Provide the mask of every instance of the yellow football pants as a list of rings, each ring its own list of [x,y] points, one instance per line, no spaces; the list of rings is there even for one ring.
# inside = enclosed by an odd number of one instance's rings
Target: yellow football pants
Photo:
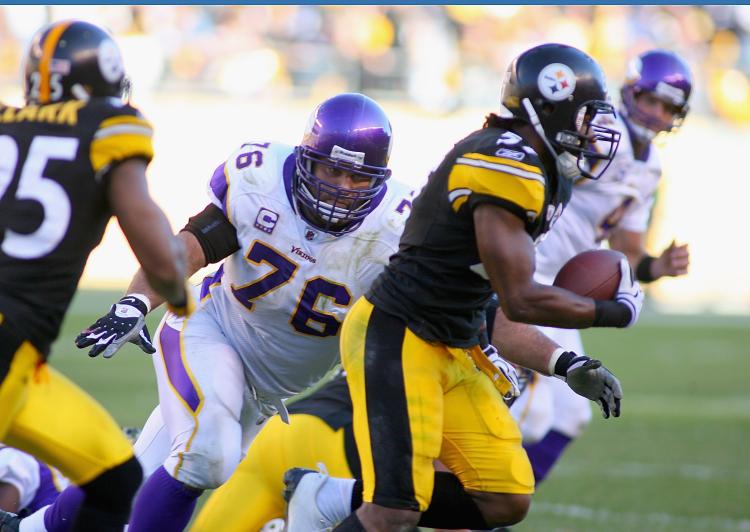
[[[117,424],[105,410],[82,390],[58,372],[47,365],[38,351],[28,342],[23,342],[12,356],[9,370],[0,383],[0,441],[29,453],[58,469],[76,484],[85,484],[106,471],[133,457],[132,447]]]
[[[345,454],[344,429],[334,430],[318,417],[306,414],[292,414],[289,425],[282,422],[278,415],[271,418],[249,447],[248,453],[228,481],[214,492],[208,500],[191,528],[191,532],[256,532],[272,519],[284,517],[286,504],[281,495],[284,488],[283,479],[285,471],[293,467],[317,468],[319,463],[323,464],[331,476],[345,478],[353,478]]]
[[[341,334],[341,354],[354,408],[354,433],[362,466],[363,500],[388,507],[425,511],[431,499],[434,481],[433,461],[438,459],[459,478],[465,488],[486,492],[528,494],[534,491],[534,478],[528,458],[521,444],[521,434],[502,399],[489,378],[475,366],[473,349],[452,348],[438,343],[429,343],[415,335],[402,321],[377,309],[363,297],[358,300],[346,317]]]

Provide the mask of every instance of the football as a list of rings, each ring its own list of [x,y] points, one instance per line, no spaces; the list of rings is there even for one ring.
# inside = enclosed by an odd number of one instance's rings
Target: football
[[[619,264],[624,255],[617,251],[606,249],[597,249],[583,252],[573,257],[565,263],[556,276],[553,285],[569,290],[579,295],[599,300],[605,300],[612,299],[617,291],[621,276]]]

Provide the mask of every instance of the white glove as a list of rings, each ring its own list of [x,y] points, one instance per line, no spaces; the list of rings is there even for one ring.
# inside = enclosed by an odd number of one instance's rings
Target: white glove
[[[498,351],[493,345],[489,344],[488,346],[482,349],[483,352],[499,372],[503,375],[510,385],[510,389],[502,396],[505,401],[510,401],[518,397],[521,393],[521,389],[518,376],[514,366],[502,357],[500,355]]]
[[[620,262],[621,280],[616,294],[614,300],[619,303],[626,306],[632,317],[626,327],[630,327],[637,322],[644,300],[644,295],[638,283],[626,258],[622,258]]]

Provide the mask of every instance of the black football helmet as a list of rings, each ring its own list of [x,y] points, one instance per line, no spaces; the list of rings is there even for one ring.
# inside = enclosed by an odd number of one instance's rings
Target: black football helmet
[[[556,161],[559,174],[573,179],[579,175],[593,179],[600,177],[613,158],[619,145],[620,133],[616,130],[592,123],[597,114],[616,114],[608,100],[606,81],[600,66],[587,54],[571,46],[550,43],[534,47],[522,53],[509,66],[502,90],[502,103],[513,115],[530,123],[541,136]],[[591,174],[592,168],[596,168],[597,174]]]
[[[120,50],[109,33],[96,25],[78,20],[67,20],[53,23],[39,30],[32,39],[27,53],[25,65],[24,90],[27,103],[44,104],[73,99],[87,99],[91,97],[121,97],[128,86]]]

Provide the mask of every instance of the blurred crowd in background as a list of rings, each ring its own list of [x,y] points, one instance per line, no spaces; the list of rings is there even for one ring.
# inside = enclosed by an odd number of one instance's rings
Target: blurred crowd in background
[[[629,57],[650,47],[666,47],[682,53],[695,70],[698,84],[692,107],[699,112],[711,112],[729,121],[750,122],[750,6],[361,6],[280,5],[269,6],[0,6],[0,84],[17,83],[22,53],[32,33],[44,22],[69,17],[93,18],[111,29],[124,49],[127,66],[137,91],[169,87],[253,97],[265,95],[311,97],[340,90],[362,91],[379,98],[407,99],[428,112],[445,113],[467,105],[495,105],[501,77],[510,59],[529,46],[550,40],[576,45],[601,61],[613,85],[619,85]]]
[[[745,159],[750,143],[750,6],[467,6],[293,6],[0,6],[0,102],[22,103],[20,76],[25,48],[38,27],[54,20],[81,18],[110,28],[120,45],[133,89],[133,101],[154,124],[156,156],[149,169],[149,186],[175,228],[205,205],[205,182],[218,163],[241,141],[298,143],[312,105],[340,91],[361,91],[377,99],[387,110],[396,135],[390,164],[397,179],[420,187],[439,158],[457,139],[481,125],[487,111],[499,111],[499,92],[504,72],[512,58],[533,45],[553,41],[574,45],[592,54],[604,66],[615,102],[630,59],[648,48],[661,47],[679,52],[692,67],[695,81],[690,113],[680,133],[656,140],[665,167],[648,239],[651,253],[661,249],[674,239],[691,245],[691,265],[688,277],[664,280],[649,287],[649,305],[676,312],[722,312],[750,316],[750,281],[745,233],[750,186]],[[119,231],[109,231],[93,254],[83,278],[84,286],[124,287],[137,265]]]

